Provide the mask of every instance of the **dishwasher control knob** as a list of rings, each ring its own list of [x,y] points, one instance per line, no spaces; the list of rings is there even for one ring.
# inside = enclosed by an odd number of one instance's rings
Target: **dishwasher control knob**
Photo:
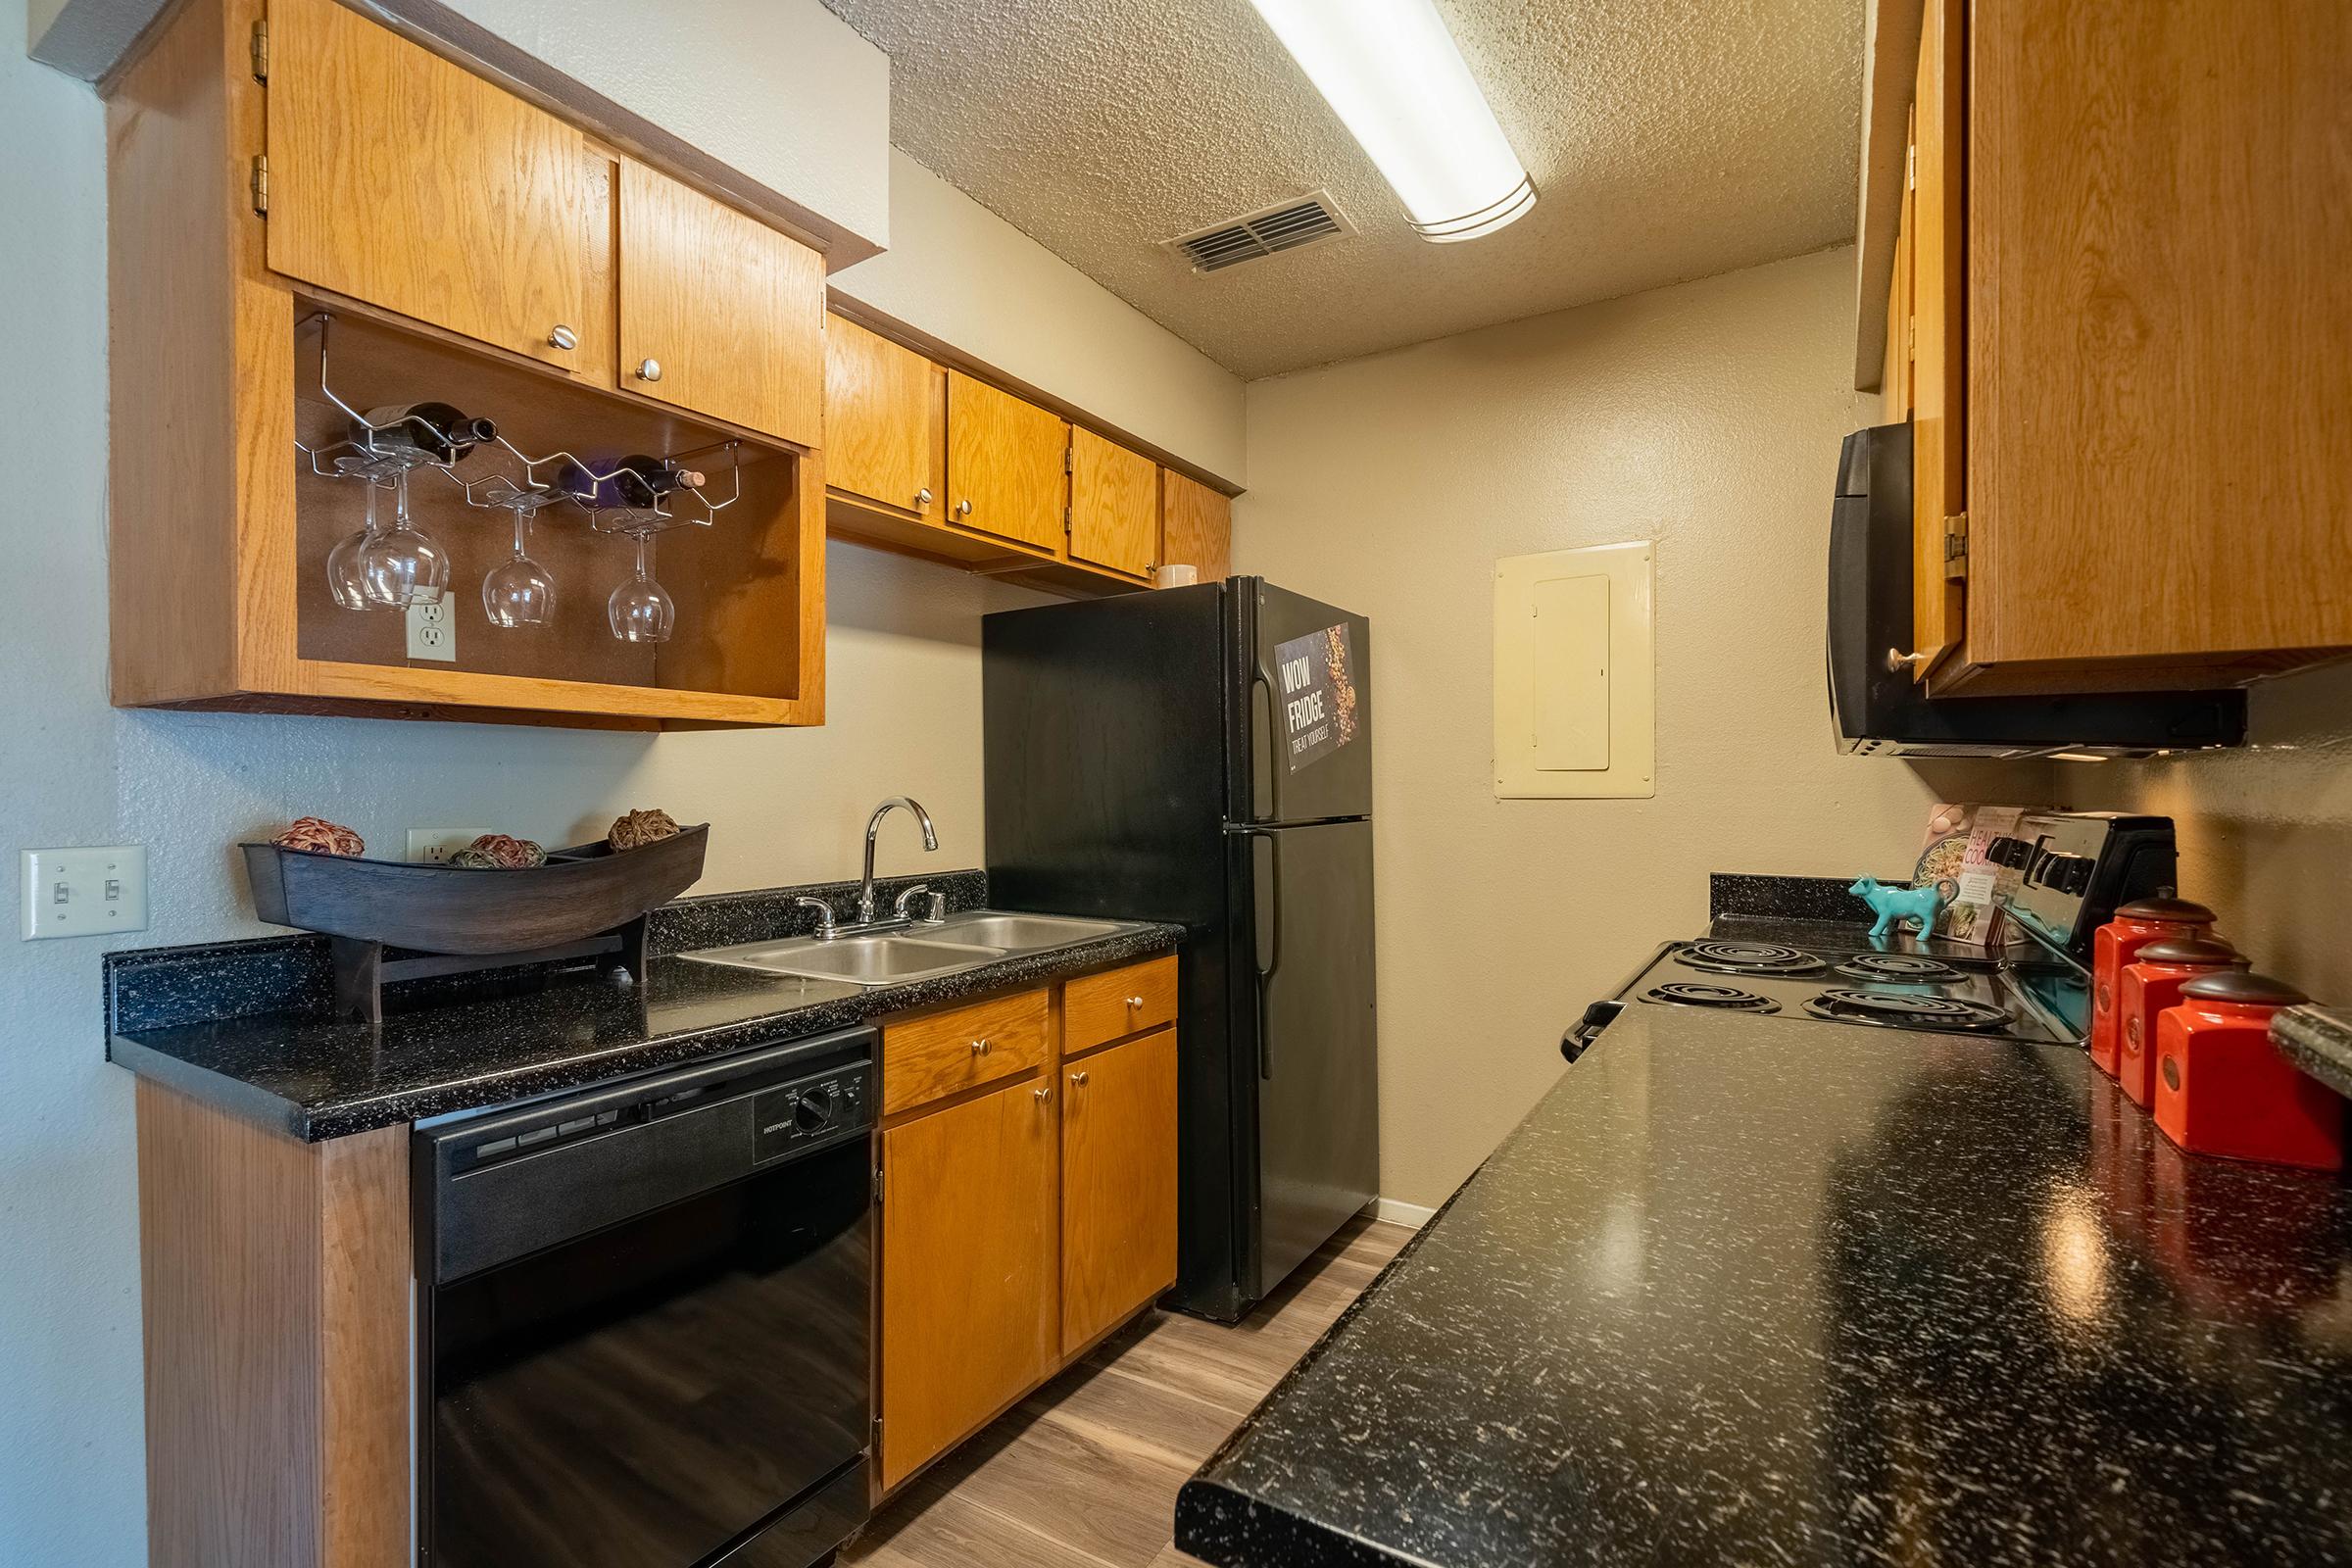
[[[825,1089],[812,1089],[800,1096],[794,1111],[795,1124],[800,1130],[811,1132],[822,1129],[830,1123],[833,1111],[833,1096]]]

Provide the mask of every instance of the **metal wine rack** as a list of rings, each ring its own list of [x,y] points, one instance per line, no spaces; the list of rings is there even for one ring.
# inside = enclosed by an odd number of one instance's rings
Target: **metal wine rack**
[[[400,472],[429,467],[460,488],[468,507],[513,512],[525,505],[534,513],[567,500],[586,514],[592,532],[632,536],[656,534],[676,526],[710,526],[718,514],[742,499],[740,440],[728,439],[662,457],[663,463],[675,466],[723,454],[727,459],[728,492],[723,498],[711,496],[710,480],[658,496],[651,507],[600,506],[598,498],[633,470],[618,465],[602,470],[565,448],[534,458],[498,433],[472,446],[454,463],[436,462],[416,446],[388,443],[384,438],[404,426],[414,427],[442,449],[456,446],[449,434],[414,413],[388,424],[374,424],[333,389],[328,380],[329,312],[318,312],[302,320],[299,329],[317,328],[317,391],[321,399],[348,418],[355,434],[315,448],[296,439],[295,446],[318,475],[389,485]],[[467,480],[456,471],[457,464],[495,445],[520,465],[520,476],[495,470]]]

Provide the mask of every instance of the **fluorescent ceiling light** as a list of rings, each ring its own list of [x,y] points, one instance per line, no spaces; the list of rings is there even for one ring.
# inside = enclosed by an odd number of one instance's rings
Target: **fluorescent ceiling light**
[[[1432,0],[1250,0],[1400,198],[1415,228],[1424,238],[1441,242],[1466,240],[1498,230],[1533,208],[1537,191],[1504,136]]]

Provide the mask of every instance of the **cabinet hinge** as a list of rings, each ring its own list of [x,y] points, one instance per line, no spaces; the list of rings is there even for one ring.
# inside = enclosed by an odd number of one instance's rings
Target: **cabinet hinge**
[[[1945,516],[1943,527],[1944,573],[1947,580],[1965,579],[1968,574],[1969,549],[1969,517],[1966,512]]]
[[[873,1168],[872,1175],[872,1196],[874,1203],[878,1205],[883,1202],[883,1169],[878,1165]]]
[[[256,81],[266,84],[269,78],[270,51],[267,20],[254,22],[251,33],[250,50],[252,74]]]
[[[1071,507],[1065,505],[1063,512],[1063,522],[1065,535],[1071,533],[1073,525]]]
[[[1906,189],[1916,190],[1916,143],[1907,145],[1906,158]]]
[[[1065,446],[1064,457],[1064,468],[1065,474],[1074,473],[1074,446]]]
[[[881,1445],[883,1422],[881,1417],[877,1416],[872,1419],[871,1438],[873,1452],[879,1453]]]
[[[267,216],[269,208],[269,169],[266,154],[256,154],[252,161],[250,184],[253,211],[260,216]]]

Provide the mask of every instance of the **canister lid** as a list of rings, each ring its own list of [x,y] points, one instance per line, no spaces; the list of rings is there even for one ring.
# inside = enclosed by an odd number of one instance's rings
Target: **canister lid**
[[[2136,901],[2121,906],[2117,911],[2117,917],[2141,921],[2195,925],[2210,925],[2217,919],[2214,911],[2198,904],[2168,896]]]
[[[2303,1004],[2311,1000],[2287,983],[2275,978],[2238,970],[2221,970],[2192,978],[2182,984],[2182,995],[2205,1000],[2243,1004],[2283,1006]]]
[[[2215,939],[2180,937],[2156,941],[2138,949],[2133,961],[2192,966],[2250,968],[2250,960],[2226,942]]]

